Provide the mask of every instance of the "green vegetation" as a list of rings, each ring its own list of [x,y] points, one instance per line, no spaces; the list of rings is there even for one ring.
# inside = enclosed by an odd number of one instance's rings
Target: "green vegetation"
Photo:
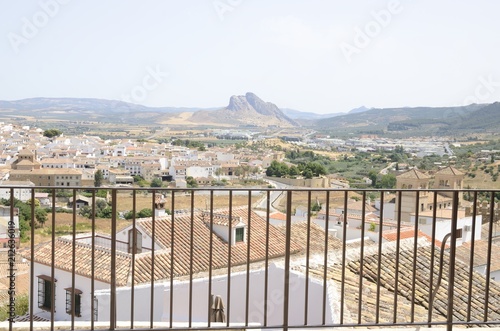
[[[154,178],[151,182],[150,186],[153,187],[162,187],[163,182],[162,182],[161,178]]]
[[[186,178],[186,183],[188,188],[194,188],[198,187],[198,183],[197,183],[196,179],[192,178],[194,177],[188,176]]]
[[[266,171],[266,175],[272,177],[295,177],[301,175],[307,178],[311,178],[327,174],[325,167],[321,164],[317,162],[309,162],[305,164],[302,163],[297,166],[292,166],[290,167],[285,163],[274,160],[271,164]]]
[[[14,207],[19,209],[19,218],[20,238],[22,242],[26,242],[30,239],[29,235],[31,228],[31,201],[28,201],[30,204],[22,202],[22,201],[14,198]],[[39,203],[38,200],[35,200],[35,218],[38,224],[35,224],[35,226],[43,227],[47,219],[47,214],[45,209],[39,207]],[[1,199],[0,204],[6,206],[10,206],[10,199]],[[38,206],[36,205],[38,201]]]
[[[199,149],[202,148],[204,149],[205,148],[205,144],[201,142],[187,139],[179,139],[172,141],[172,145],[177,146],[184,146],[190,148],[195,148]]]
[[[104,179],[104,178],[103,174],[101,170],[97,170],[94,175],[94,185],[95,187],[99,187],[101,186]]]
[[[61,135],[62,133],[63,132],[57,129],[48,129],[43,132],[43,136],[50,138],[56,137]]]
[[[29,306],[29,295],[27,294],[23,294],[21,295],[17,295],[15,299],[15,314],[16,316],[20,316],[24,315],[28,312]],[[9,304],[8,306],[7,304],[0,307],[0,321],[5,321],[10,317],[9,312]]]
[[[136,218],[143,218],[152,217],[153,213],[152,209],[150,208],[145,208],[136,213]],[[128,211],[122,216],[127,220],[133,219],[133,211]],[[166,213],[169,214],[171,210],[167,209],[166,209]]]
[[[96,200],[95,212],[95,216],[99,218],[106,218],[110,219],[112,216],[112,208],[105,200],[99,199],[100,200]],[[79,209],[78,214],[89,219],[92,218],[92,208],[89,206],[84,206]]]

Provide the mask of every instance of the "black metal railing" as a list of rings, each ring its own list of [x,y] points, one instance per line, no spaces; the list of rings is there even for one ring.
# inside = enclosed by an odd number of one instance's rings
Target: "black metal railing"
[[[16,328],[16,321],[25,320],[33,331],[43,324],[55,330],[57,321],[67,321],[67,329],[183,329],[270,328],[428,326],[491,326],[500,324],[500,264],[495,254],[500,246],[499,210],[497,201],[500,191],[428,190],[384,190],[201,188],[194,189],[134,188],[104,188],[111,192],[107,206],[96,204],[98,188],[10,187],[10,199],[2,201],[9,206],[7,254],[9,288],[2,304],[9,304],[9,329]],[[90,214],[80,212],[74,203],[70,213],[63,212],[59,205],[81,193],[87,194],[91,199]],[[16,312],[18,299],[29,294],[29,307],[24,318]],[[43,190],[51,197],[49,206],[38,206],[35,194]],[[31,190],[30,201],[15,200],[16,190]],[[29,269],[24,274],[17,264],[24,259],[29,261]],[[17,249],[16,236],[19,230],[22,246]],[[129,211],[130,220],[119,218]]]

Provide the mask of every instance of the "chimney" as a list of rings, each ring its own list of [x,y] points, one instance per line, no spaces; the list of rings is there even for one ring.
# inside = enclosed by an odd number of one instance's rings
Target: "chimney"
[[[155,200],[155,209],[154,214],[155,212],[155,217],[164,217],[166,214],[164,206],[165,206],[166,200],[164,196],[165,195],[156,195]]]

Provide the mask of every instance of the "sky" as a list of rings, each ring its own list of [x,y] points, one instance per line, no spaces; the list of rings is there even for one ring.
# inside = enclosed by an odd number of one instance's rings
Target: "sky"
[[[345,112],[361,106],[373,107],[453,106],[500,101],[500,19],[500,1],[490,0],[463,1],[397,0],[345,1],[329,0],[43,0],[34,1],[0,0],[0,100],[14,100],[36,97],[70,97],[120,100],[151,106],[194,107],[215,107],[227,105],[230,97],[251,92],[279,107],[318,113]]]

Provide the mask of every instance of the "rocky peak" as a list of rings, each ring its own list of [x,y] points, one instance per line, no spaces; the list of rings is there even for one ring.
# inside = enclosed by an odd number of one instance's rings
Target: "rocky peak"
[[[237,112],[242,111],[248,112],[249,111],[254,111],[262,115],[268,116],[272,116],[282,121],[288,122],[293,125],[298,125],[296,122],[289,118],[274,104],[269,102],[265,102],[253,93],[249,92],[242,96],[231,96],[229,104],[227,107],[228,110]]]

